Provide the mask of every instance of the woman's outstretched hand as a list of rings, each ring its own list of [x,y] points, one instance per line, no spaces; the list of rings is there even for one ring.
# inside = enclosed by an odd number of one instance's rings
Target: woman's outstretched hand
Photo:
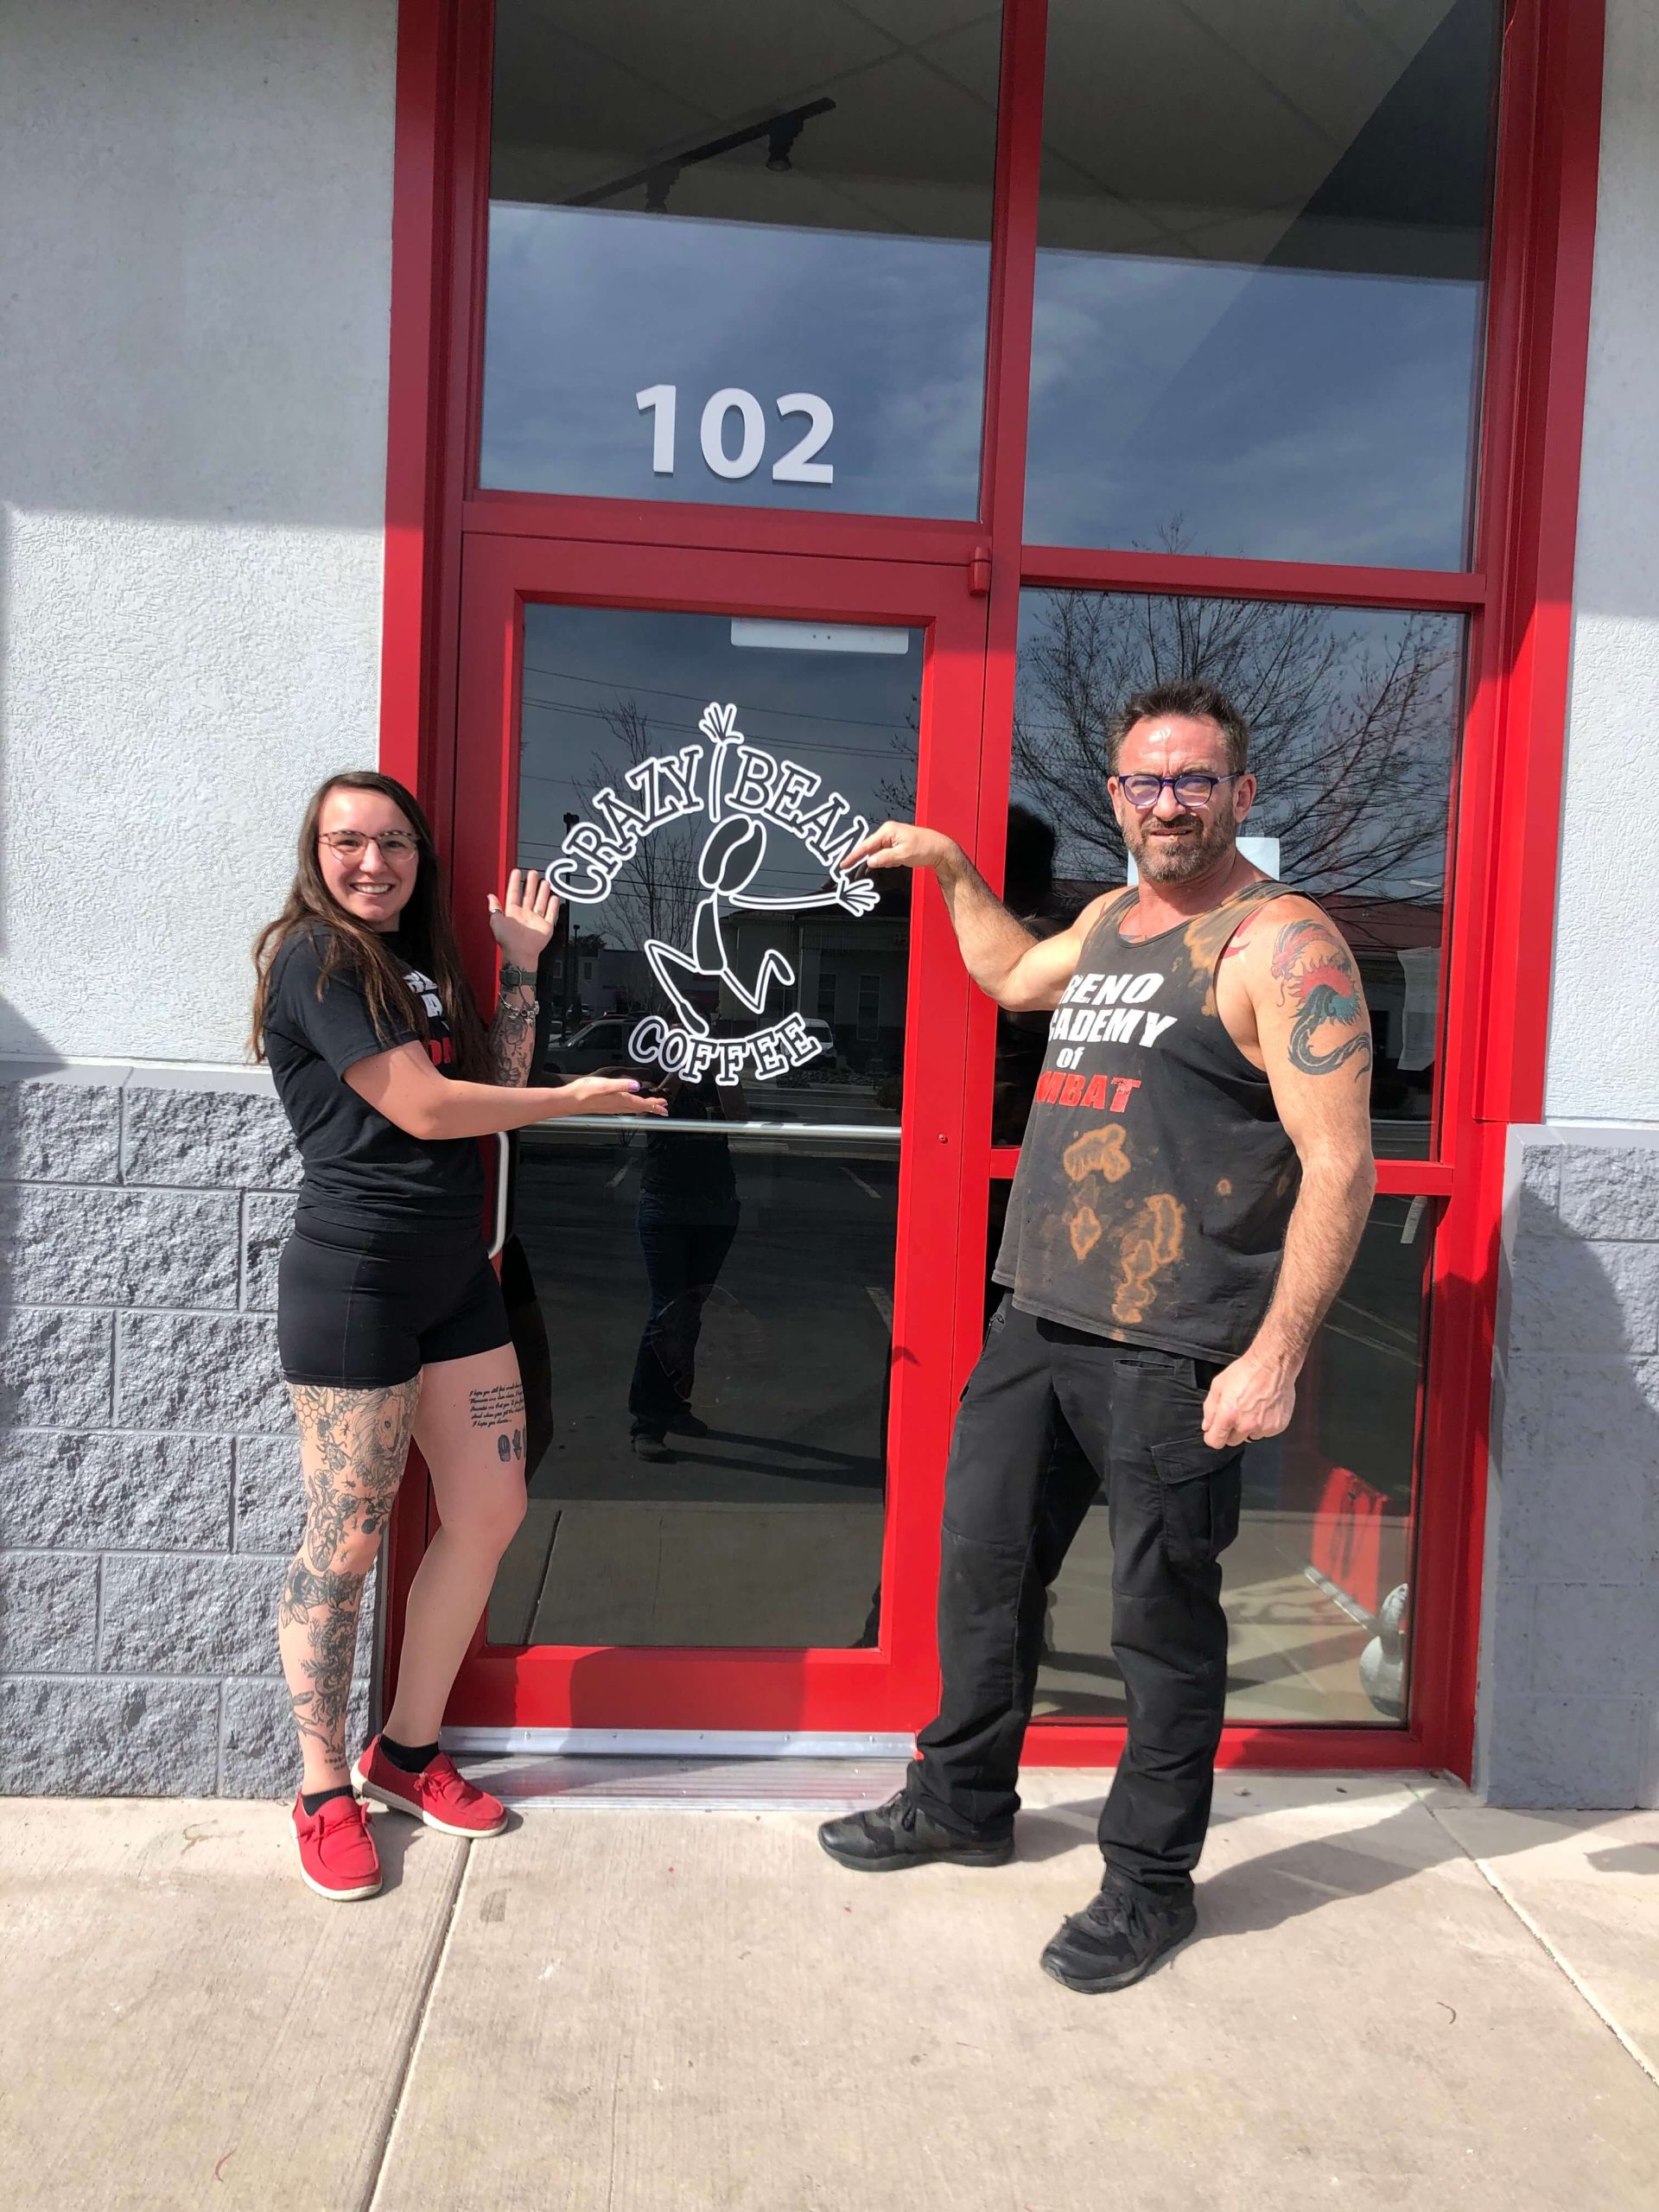
[[[533,972],[555,929],[561,906],[545,877],[536,870],[514,869],[510,874],[505,900],[489,893],[488,903],[491,931],[505,960]]]
[[[567,1112],[599,1115],[617,1114],[662,1117],[667,1116],[667,1103],[664,1097],[642,1094],[639,1082],[633,1078],[594,1076],[575,1078],[560,1086],[558,1096],[563,1100],[575,1102],[562,1109]]]

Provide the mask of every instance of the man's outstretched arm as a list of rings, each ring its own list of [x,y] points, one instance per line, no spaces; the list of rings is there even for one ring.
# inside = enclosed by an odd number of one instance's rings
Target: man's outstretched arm
[[[1079,953],[1101,901],[1092,901],[1068,930],[1039,940],[1007,911],[953,839],[917,825],[887,821],[849,850],[841,865],[848,869],[863,860],[872,871],[895,867],[931,869],[938,880],[969,974],[982,990],[1010,1012],[1053,1008],[1076,971]]]

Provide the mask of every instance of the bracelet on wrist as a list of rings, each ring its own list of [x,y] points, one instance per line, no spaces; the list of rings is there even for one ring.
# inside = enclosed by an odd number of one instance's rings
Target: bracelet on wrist
[[[504,961],[499,968],[499,980],[502,989],[529,987],[533,988],[537,980],[535,969],[528,969]]]

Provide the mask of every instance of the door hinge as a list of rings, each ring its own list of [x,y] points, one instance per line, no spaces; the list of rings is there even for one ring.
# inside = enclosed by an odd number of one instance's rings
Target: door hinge
[[[992,563],[990,548],[977,544],[971,551],[969,562],[969,588],[971,595],[987,596],[990,591]]]

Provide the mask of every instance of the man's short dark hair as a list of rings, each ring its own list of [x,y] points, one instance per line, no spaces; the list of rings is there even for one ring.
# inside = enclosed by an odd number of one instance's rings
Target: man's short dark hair
[[[1230,772],[1237,777],[1248,766],[1249,734],[1248,724],[1226,695],[1217,686],[1200,678],[1166,681],[1140,691],[1128,700],[1109,726],[1106,741],[1108,770],[1116,774],[1121,746],[1130,730],[1141,721],[1175,716],[1211,719],[1217,724],[1224,739]]]

